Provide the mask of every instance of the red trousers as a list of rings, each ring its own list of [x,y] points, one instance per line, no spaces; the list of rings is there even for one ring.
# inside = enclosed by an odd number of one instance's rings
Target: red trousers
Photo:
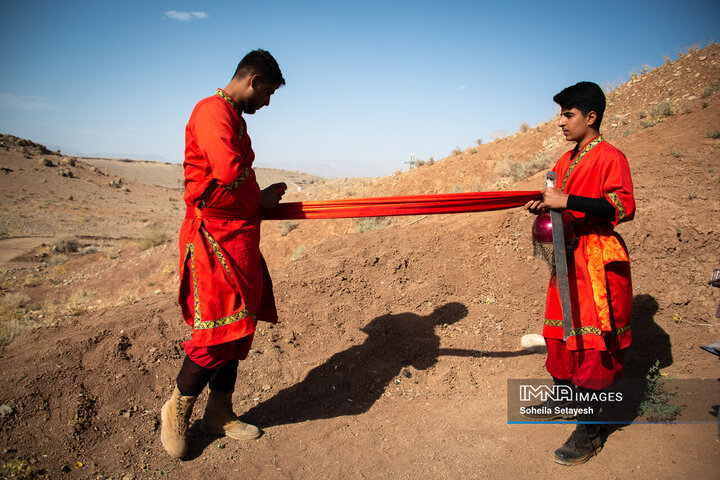
[[[548,354],[546,362],[546,369],[553,377],[563,380],[571,380],[574,385],[593,390],[600,390],[610,386],[621,377],[624,369],[625,350],[623,349],[612,352],[589,349],[590,350],[570,350],[566,348],[565,342],[559,339],[545,338],[548,350]]]

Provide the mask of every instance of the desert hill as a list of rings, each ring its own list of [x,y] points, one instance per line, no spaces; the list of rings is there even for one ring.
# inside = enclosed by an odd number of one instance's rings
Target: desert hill
[[[0,146],[0,189],[4,209],[0,224],[3,346],[0,351],[1,465],[24,461],[45,478],[269,478],[550,478],[571,474],[577,478],[715,478],[720,467],[717,425],[631,425],[612,432],[602,452],[585,465],[568,469],[552,463],[552,452],[570,435],[570,425],[507,425],[507,379],[546,378],[542,356],[521,350],[520,335],[541,332],[548,267],[532,254],[530,236],[531,216],[521,209],[476,214],[400,217],[372,221],[342,220],[265,222],[262,247],[272,274],[281,321],[276,327],[261,323],[249,359],[241,365],[234,406],[266,431],[262,439],[248,444],[210,438],[192,428],[193,451],[188,462],[170,460],[159,443],[159,408],[171,391],[181,359],[181,341],[189,335],[177,308],[177,233],[184,211],[176,166],[67,157],[26,140],[3,136]],[[642,379],[656,362],[665,377],[718,379],[718,361],[698,347],[718,340],[717,310],[720,293],[706,284],[712,270],[719,267],[720,226],[720,44],[688,52],[658,68],[641,70],[609,93],[602,134],[629,158],[638,208],[635,220],[619,227],[632,257],[635,300],[634,343],[628,354],[628,376]],[[536,190],[543,184],[544,172],[569,147],[551,120],[386,178],[323,180],[298,176],[291,200],[490,190]],[[205,400],[202,396],[193,419],[198,420]],[[263,185],[277,181],[272,175],[260,180]]]

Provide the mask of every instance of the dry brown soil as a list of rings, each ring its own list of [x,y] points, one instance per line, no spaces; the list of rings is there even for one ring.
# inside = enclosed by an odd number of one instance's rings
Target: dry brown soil
[[[159,441],[159,409],[172,390],[182,357],[180,342],[189,336],[177,306],[177,232],[184,213],[179,166],[103,159],[72,159],[5,135],[0,146],[0,252],[3,342],[0,352],[0,405],[8,406],[0,420],[0,466],[14,460],[29,462],[39,477],[78,479],[227,478],[298,479],[619,478],[717,478],[720,470],[716,398],[692,399],[707,408],[709,421],[697,424],[631,424],[611,433],[601,453],[585,465],[565,468],[552,462],[552,453],[573,430],[570,425],[511,425],[507,423],[507,379],[546,378],[542,355],[521,351],[520,336],[540,332],[548,270],[542,260],[533,257],[530,236],[531,216],[521,209],[487,213],[393,218],[386,227],[358,233],[359,223],[352,220],[265,222],[262,247],[272,273],[281,321],[277,326],[261,324],[248,360],[240,365],[234,407],[265,430],[262,439],[244,443],[201,435],[196,425],[206,397],[201,397],[193,419],[191,455],[184,462],[168,458]],[[635,220],[619,227],[632,257],[635,301],[633,343],[628,353],[627,376],[642,378],[657,360],[664,376],[714,381],[720,378],[719,361],[698,346],[720,340],[716,313],[720,292],[706,284],[712,270],[720,267],[720,141],[708,133],[720,130],[720,45],[711,45],[632,79],[611,93],[603,131],[607,139],[625,152],[631,164],[638,208]],[[534,154],[556,159],[568,147],[550,122],[403,173],[376,179],[323,180],[291,172],[266,171],[259,179],[263,186],[285,177],[294,185],[286,200],[445,192],[475,189],[535,190],[542,186],[544,171],[521,179],[498,176],[499,164],[515,161],[525,165]],[[661,114],[665,101],[674,114]]]

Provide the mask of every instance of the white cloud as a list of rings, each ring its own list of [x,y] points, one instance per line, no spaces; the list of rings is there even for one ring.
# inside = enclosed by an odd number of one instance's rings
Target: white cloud
[[[182,21],[187,21],[203,19],[208,18],[208,14],[205,12],[183,12],[172,10],[165,12],[165,16],[173,20]]]
[[[462,91],[467,90],[468,87],[464,85],[460,85],[458,88],[459,91]]]
[[[28,111],[37,111],[49,109],[52,105],[44,98],[35,96],[19,95],[11,93],[0,93],[0,106],[5,108]]]

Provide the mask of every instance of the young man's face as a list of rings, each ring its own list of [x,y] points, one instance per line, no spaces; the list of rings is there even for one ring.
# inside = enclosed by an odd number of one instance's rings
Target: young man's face
[[[277,88],[277,86],[260,81],[256,82],[253,82],[253,95],[248,99],[243,108],[243,112],[247,114],[253,114],[258,110],[265,106],[269,106],[270,102],[270,98],[274,93]]]
[[[596,119],[596,115],[594,111],[589,112],[587,116],[582,113],[579,109],[575,108],[568,109],[562,108],[558,124],[562,131],[567,141],[581,142],[594,133],[594,131],[590,125],[594,123]]]

